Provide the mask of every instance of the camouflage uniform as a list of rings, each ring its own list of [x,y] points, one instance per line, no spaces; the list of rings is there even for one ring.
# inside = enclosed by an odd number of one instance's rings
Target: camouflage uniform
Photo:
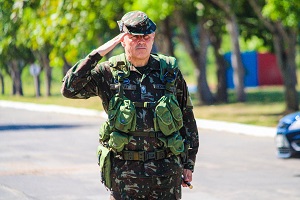
[[[114,154],[112,161],[111,175],[112,177],[112,188],[111,199],[181,199],[181,177],[183,168],[193,170],[199,144],[197,128],[193,113],[189,95],[186,83],[179,69],[176,79],[176,96],[183,114],[183,120],[184,126],[180,130],[180,134],[191,147],[188,151],[189,155],[187,162],[183,164],[180,156],[170,154],[162,159],[155,159],[151,158],[140,161],[132,160],[127,160],[120,154]],[[110,69],[110,62],[108,61],[98,63],[102,58],[96,51],[92,51],[87,57],[80,61],[68,71],[63,81],[62,92],[65,97],[85,99],[95,96],[99,96],[101,98],[104,110],[108,110],[109,101],[118,91],[118,87]],[[126,79],[126,83],[124,89],[124,96],[135,102],[157,102],[165,93],[164,84],[160,78],[160,64],[158,58],[151,54],[148,64],[146,66],[136,68],[127,61],[127,65],[130,66],[130,76]],[[150,108],[136,107],[136,131],[145,133],[145,136],[132,136],[130,141],[123,150],[152,152],[165,149],[163,142],[156,137],[151,137],[146,133],[153,130],[154,107]]]

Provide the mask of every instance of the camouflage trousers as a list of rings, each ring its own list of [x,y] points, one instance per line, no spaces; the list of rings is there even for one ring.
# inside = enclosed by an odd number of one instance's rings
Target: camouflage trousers
[[[112,191],[110,197],[111,200],[152,200],[156,199],[163,200],[177,200],[181,199],[181,174],[176,175],[178,174],[164,177],[157,177],[133,178],[125,178],[121,180],[113,176],[112,183]]]

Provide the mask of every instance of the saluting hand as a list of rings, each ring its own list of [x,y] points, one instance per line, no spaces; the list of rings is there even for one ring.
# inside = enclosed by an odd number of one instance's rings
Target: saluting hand
[[[117,45],[121,42],[122,42],[125,35],[129,33],[121,33],[115,37],[107,42],[96,49],[96,50],[102,57],[104,56],[113,49],[114,49],[116,45]]]

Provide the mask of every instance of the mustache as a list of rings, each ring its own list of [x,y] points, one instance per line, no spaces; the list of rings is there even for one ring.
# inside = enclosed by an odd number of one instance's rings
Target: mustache
[[[146,45],[137,45],[136,48],[146,48]]]

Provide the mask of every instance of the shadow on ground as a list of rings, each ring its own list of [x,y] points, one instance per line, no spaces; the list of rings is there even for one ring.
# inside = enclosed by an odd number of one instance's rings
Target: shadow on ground
[[[36,129],[61,129],[72,128],[76,128],[81,126],[83,125],[79,125],[57,124],[37,124],[33,125],[23,124],[16,124],[14,125],[0,125],[0,131],[14,131]]]

